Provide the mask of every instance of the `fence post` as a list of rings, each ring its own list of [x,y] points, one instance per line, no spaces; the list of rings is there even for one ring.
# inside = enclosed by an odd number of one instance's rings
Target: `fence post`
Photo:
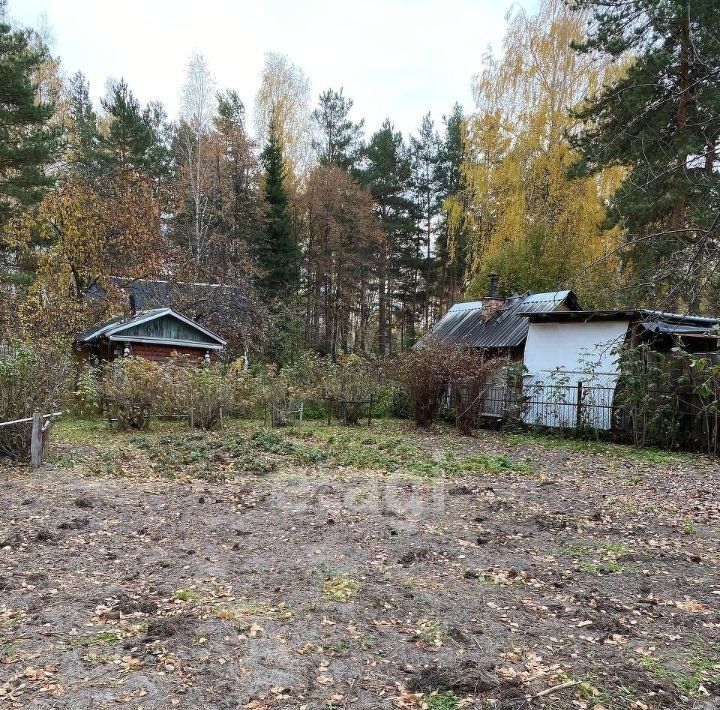
[[[31,469],[38,469],[42,463],[43,443],[43,416],[38,412],[33,412],[32,419],[31,448],[30,446],[31,460]]]
[[[576,428],[580,428],[582,424],[582,407],[583,385],[583,381],[578,381],[577,386],[577,393],[576,416]]]

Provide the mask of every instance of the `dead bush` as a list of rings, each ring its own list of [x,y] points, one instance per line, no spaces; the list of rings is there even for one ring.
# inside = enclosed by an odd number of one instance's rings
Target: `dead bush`
[[[450,385],[450,395],[457,429],[464,435],[470,435],[485,410],[486,399],[489,389],[498,382],[498,377],[502,368],[507,364],[507,360],[503,358],[485,359],[484,354],[480,350],[469,348],[464,348],[456,353],[451,364]]]
[[[61,348],[40,347],[29,344],[18,343],[0,344],[0,422],[12,421],[29,417],[36,411],[46,414],[58,409],[66,398],[70,382],[70,368],[67,356]],[[19,424],[0,428],[0,455],[20,460],[29,457],[32,424]]]
[[[427,426],[435,420],[448,393],[452,373],[451,364],[456,356],[457,346],[449,345],[436,340],[427,339],[412,350],[393,361],[388,368],[388,374],[394,379],[402,384],[410,399],[412,415],[418,425]]]
[[[447,344],[433,339],[426,339],[413,350],[394,361],[389,367],[389,375],[402,384],[410,398],[413,417],[418,425],[426,426],[436,419],[444,402],[451,404],[458,429],[465,434],[469,434],[476,423],[484,405],[484,397],[488,388],[495,380],[499,371],[507,362],[502,359],[486,359],[484,352],[468,346]]]

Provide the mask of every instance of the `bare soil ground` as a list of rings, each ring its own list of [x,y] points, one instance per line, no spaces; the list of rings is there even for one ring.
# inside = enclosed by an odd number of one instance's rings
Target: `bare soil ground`
[[[406,423],[380,423],[352,429],[310,424],[274,433],[248,422],[234,423],[220,434],[193,434],[174,426],[139,435],[109,433],[98,423],[65,423],[58,429],[51,462],[38,472],[0,465],[0,706],[11,708],[433,708],[720,708],[720,506],[720,464],[709,459],[485,432],[465,440],[442,428],[423,433]]]

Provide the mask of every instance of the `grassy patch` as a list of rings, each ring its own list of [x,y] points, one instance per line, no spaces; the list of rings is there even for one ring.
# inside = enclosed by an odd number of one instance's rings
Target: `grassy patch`
[[[67,453],[62,453],[55,456],[50,459],[49,463],[60,468],[72,468],[76,464],[76,460],[71,454]]]
[[[460,707],[460,699],[451,691],[445,692],[435,692],[426,697],[425,702],[428,710],[455,710]]]
[[[403,430],[407,425],[397,422],[383,422],[372,427],[348,427],[309,422],[279,430],[268,430],[259,421],[227,420],[225,430],[209,432],[190,431],[180,422],[156,422],[153,431],[140,433],[111,430],[101,421],[65,420],[58,432],[58,440],[72,446],[80,443],[99,444],[92,457],[92,469],[96,474],[112,476],[142,475],[144,470],[172,479],[188,476],[219,482],[240,473],[261,474],[277,471],[288,465],[311,466],[326,462],[349,469],[408,473],[428,477],[477,474],[531,473],[534,469],[527,461],[515,459],[505,454],[483,453],[464,454],[460,452],[461,442],[453,438],[444,449],[434,450],[422,445],[420,435],[414,428],[408,436]],[[58,466],[74,466],[82,456],[72,451],[64,451],[55,459]]]
[[[113,645],[119,643],[124,637],[123,632],[117,631],[110,632],[100,632],[87,636],[72,637],[70,644],[71,646],[80,647],[84,647],[96,645]]]
[[[697,534],[697,529],[693,522],[689,522],[684,526],[683,530],[683,534],[688,535],[693,535]]]
[[[563,553],[580,558],[579,568],[586,573],[594,575],[613,574],[619,574],[626,570],[621,562],[621,558],[631,552],[630,548],[623,543],[612,541],[606,541],[598,548],[594,549],[582,543],[569,543],[562,548]]]
[[[430,477],[474,473],[527,473],[533,470],[529,463],[512,459],[506,455],[481,453],[464,456],[452,448],[441,451],[434,451],[395,435],[392,426],[386,425],[382,432],[314,424],[309,424],[302,427],[288,430],[288,436],[303,440],[314,439],[326,454],[327,460],[340,466],[362,470],[371,469],[391,472],[404,471]]]
[[[184,589],[179,589],[174,594],[174,599],[180,601],[187,602],[195,600],[197,597],[197,593]]]
[[[266,604],[261,604],[236,602],[213,606],[212,609],[213,613],[220,619],[230,621],[234,621],[246,618],[253,618],[258,617],[269,618],[279,620],[290,620],[293,616],[293,612],[283,603],[273,606]]]
[[[522,432],[518,433],[510,433],[505,435],[510,442],[516,444],[530,444],[553,448],[559,448],[594,455],[602,455],[618,459],[630,459],[650,464],[678,464],[689,461],[690,454],[671,452],[653,448],[643,448],[592,439],[565,437],[553,432]]]
[[[653,676],[671,681],[680,693],[687,695],[695,695],[699,694],[701,686],[708,686],[712,687],[720,684],[720,656],[719,649],[715,647],[704,653],[698,651],[685,660],[685,668],[681,670],[670,668],[668,661],[648,656],[642,656],[640,663]]]
[[[337,576],[326,579],[323,586],[323,593],[326,599],[336,602],[346,602],[357,596],[360,589],[360,584],[356,581],[347,577]]]
[[[190,432],[182,434],[148,434],[131,436],[128,441],[141,451],[148,459],[152,468],[163,476],[174,477],[187,470],[195,476],[219,482],[236,473],[264,474],[276,471],[282,461],[301,464],[313,464],[323,461],[326,457],[323,451],[296,444],[273,431],[258,428],[250,434],[233,429],[220,432]]]
[[[118,433],[109,428],[107,423],[99,419],[82,419],[67,417],[61,417],[53,425],[53,435],[60,440],[70,443],[81,443],[85,444],[102,442],[113,438]]]

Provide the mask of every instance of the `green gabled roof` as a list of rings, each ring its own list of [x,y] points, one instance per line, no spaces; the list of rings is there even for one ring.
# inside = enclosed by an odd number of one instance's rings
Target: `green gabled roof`
[[[169,308],[159,308],[140,312],[130,317],[117,317],[77,335],[75,340],[79,343],[89,343],[101,338],[106,338],[111,341],[140,342],[173,346],[194,347],[219,350],[225,348],[227,342],[211,331],[196,322]]]

